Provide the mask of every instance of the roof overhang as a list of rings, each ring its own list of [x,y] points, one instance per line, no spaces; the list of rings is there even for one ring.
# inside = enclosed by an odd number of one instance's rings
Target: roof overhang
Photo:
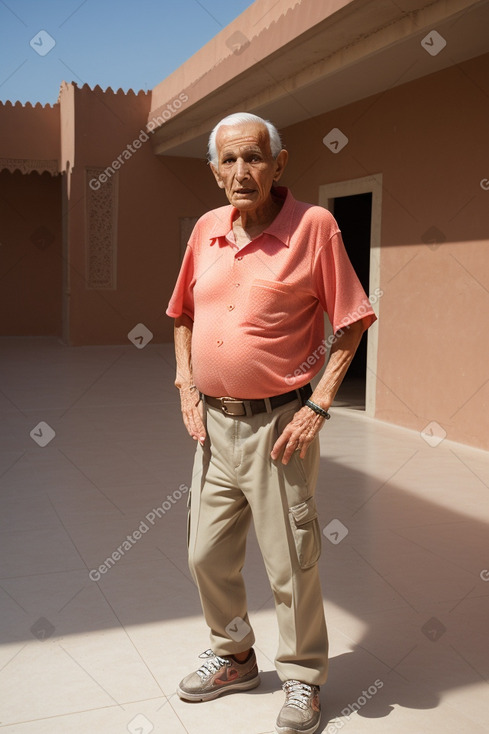
[[[270,5],[270,0],[257,0],[253,5],[152,91],[152,108],[148,119],[154,130],[152,141],[155,153],[204,158],[209,131],[224,115],[243,109],[269,119],[280,129],[473,58],[489,52],[489,1],[439,0],[432,2],[405,0],[399,2],[363,0],[319,2],[315,0],[288,0]]]

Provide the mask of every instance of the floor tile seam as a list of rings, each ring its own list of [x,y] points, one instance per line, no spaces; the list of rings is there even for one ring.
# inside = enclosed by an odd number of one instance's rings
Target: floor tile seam
[[[442,595],[436,597],[432,596],[429,600],[430,604],[436,604],[458,602],[462,601],[476,588],[477,584],[473,586],[465,596],[454,598],[450,597],[446,597]],[[389,574],[384,575],[375,569],[374,570],[388,586],[396,593],[403,598],[406,602],[415,612],[420,613],[420,611],[404,597],[402,593],[396,589],[389,581]],[[418,597],[418,591],[416,590],[425,588],[423,584],[422,588],[418,585],[411,586],[411,593]],[[432,587],[430,587],[430,591],[432,591]]]
[[[14,580],[26,579],[39,578],[45,576],[51,576],[61,574],[70,574],[77,571],[82,572],[86,572],[88,568],[84,567],[62,570],[44,571],[39,573],[29,574],[24,574],[16,576],[0,576],[0,582]]]
[[[185,579],[190,585],[190,588],[194,591],[196,590],[195,583],[191,576],[190,571],[188,565],[188,559],[187,554],[183,555],[185,569],[180,568],[175,561],[162,550],[157,545],[157,550],[159,550],[160,554],[178,571],[179,575]]]
[[[489,484],[483,480],[475,470],[465,461],[456,453],[454,449],[450,449],[450,451],[455,458],[487,489],[489,488]]]
[[[263,650],[256,642],[253,644],[253,648],[255,651],[255,655],[257,650],[258,651],[260,655],[268,661],[271,667],[270,670],[272,672],[276,672],[275,662],[269,658],[269,657]]]
[[[395,669],[415,650],[418,645],[411,646],[405,655],[394,665],[392,665],[383,660],[377,655],[366,647],[355,640],[345,633],[341,633],[353,644],[353,649],[348,652],[353,652],[359,649],[368,654],[372,658],[379,662],[386,668],[388,673],[394,673],[404,680],[408,680]],[[332,659],[334,662],[334,657]]]
[[[124,489],[129,490],[138,487],[158,486],[158,480],[153,478],[149,478],[146,480],[140,480],[139,478],[126,482],[120,482],[116,484],[108,483],[101,481],[96,485],[94,483],[87,475],[81,474],[81,475],[93,488],[95,490],[103,495],[105,499],[107,499],[106,495],[101,490],[111,490]],[[66,493],[66,479],[61,479],[59,485],[53,486],[53,482],[49,482],[49,486],[56,490],[64,489]],[[71,491],[79,493],[86,492],[86,482],[84,486],[72,489]]]
[[[268,597],[265,601],[258,606],[249,604],[248,607],[248,611],[250,615],[254,615],[258,616],[262,613],[266,613],[275,612],[275,605],[271,608],[267,609],[265,606],[268,602],[273,601],[273,594]],[[267,583],[266,578],[263,584]]]
[[[355,419],[359,421],[371,423],[372,425],[392,429],[392,433],[401,432],[405,432],[418,442],[417,438],[420,438],[420,432],[416,429],[411,428],[386,421],[368,415],[362,411],[355,410],[348,408],[342,408],[338,407],[336,410],[349,418]],[[452,447],[478,455],[480,459],[489,459],[489,451],[478,447],[444,438],[443,443],[447,446],[436,446],[437,450],[441,448],[446,452]],[[425,455],[429,455],[428,451],[434,451],[434,448],[422,446],[425,451]],[[381,440],[383,436],[376,436]],[[420,439],[423,444],[423,439]],[[474,459],[478,458],[475,455]]]
[[[399,605],[380,608],[374,611],[366,612],[362,612],[363,615],[361,621],[365,621],[369,618],[374,618],[381,615],[408,610],[412,613],[419,616],[419,612],[405,603],[399,602]],[[329,629],[334,627],[343,634],[345,634],[340,626],[334,621],[340,619],[344,619],[344,611],[336,613],[326,608],[327,618],[331,621],[327,624]],[[323,602],[329,603],[328,600],[323,597]]]
[[[99,511],[97,508],[89,509],[84,508],[89,519],[78,520],[75,516],[71,519],[72,524],[81,529],[87,527],[92,527],[97,520],[104,522],[111,519],[116,519],[121,522],[133,523],[137,523],[141,524],[153,510],[158,508],[154,507],[155,503],[147,504],[148,510],[143,516],[144,509],[139,511],[138,508],[126,507],[125,510],[119,509],[119,514],[114,510],[104,509]],[[69,506],[65,514],[64,520],[70,522],[70,515],[76,514],[77,508],[70,509]],[[27,532],[25,531],[7,530],[6,532]],[[152,527],[157,527],[156,521]],[[43,523],[38,527],[44,527]],[[183,518],[182,510],[180,514]],[[169,514],[170,510],[166,512]]]
[[[61,644],[61,641],[58,641],[58,646],[72,661],[76,665],[91,679],[93,683],[107,695],[118,707],[123,708],[123,705],[109,692],[108,688],[104,685],[89,671],[85,665],[80,662],[74,654],[73,654]]]
[[[126,627],[126,626],[122,621],[111,603],[101,588],[99,586],[99,591],[118,623],[119,623],[120,629],[124,633],[137,656],[153,680],[156,686],[162,693],[165,698],[168,699],[149,664],[133,639],[130,633],[131,626]]]
[[[408,605],[415,611],[417,611],[416,607],[399,591],[391,584],[389,580],[382,575],[373,564],[371,564],[367,558],[357,550],[354,546],[350,546],[354,552],[361,557],[364,561],[381,580],[388,586]]]
[[[461,658],[468,667],[479,676],[481,682],[487,684],[489,681],[487,676],[485,676],[476,668],[474,666],[453,644],[449,643],[449,647],[454,651],[459,658]]]
[[[479,522],[479,519],[472,518],[468,516],[465,516],[464,519],[444,521],[434,522],[422,522],[414,524],[402,525],[396,526],[396,529],[404,530],[408,530],[412,528],[419,528],[440,527],[452,525],[464,524],[468,523]]]
[[[411,544],[440,560],[446,565],[449,565],[462,571],[464,571],[471,576],[473,576],[475,580],[480,578],[480,570],[479,572],[466,568],[458,562],[454,561],[450,558],[440,552],[439,553],[414,540],[405,536],[400,533],[397,533],[395,529],[391,528],[390,531],[394,534]],[[481,565],[481,571],[484,564],[482,560]]]
[[[366,504],[367,504],[380,492],[390,485],[389,484],[419,453],[419,449],[413,453],[409,454],[411,455],[401,463],[394,472],[389,474],[388,478],[383,481],[377,489],[373,492],[360,504],[352,515],[352,517],[362,510]],[[397,487],[395,488],[401,491],[405,491],[404,488]]]
[[[81,571],[85,570],[86,573],[89,573],[90,569],[78,546],[75,542],[72,536],[59,514],[49,495],[47,495],[49,501],[55,514],[58,517],[59,523],[65,534],[68,538],[80,560],[84,564],[85,568],[84,570],[82,567],[75,569],[71,569],[77,571]],[[27,576],[23,576],[23,578],[29,577],[47,575],[44,573],[40,574],[31,574]],[[63,569],[56,572],[57,573],[69,573],[69,571]],[[30,531],[22,531],[24,533]]]
[[[60,449],[57,449],[58,454],[62,456],[67,464],[74,468],[98,493],[104,497],[106,501],[119,511],[122,515],[122,512],[115,502],[112,501],[103,491],[98,484],[89,477],[77,464],[72,458]],[[58,516],[61,522],[63,522],[52,499],[48,493],[47,495],[49,500],[54,510]]]
[[[462,716],[464,720],[478,727],[477,730],[485,734],[487,733],[487,719],[477,719],[470,713],[466,707],[459,707],[447,701],[446,696],[443,700],[443,708],[447,707],[457,719]],[[451,734],[451,732],[445,728],[445,732]],[[461,730],[458,728],[457,732]]]
[[[399,529],[394,529],[390,528],[391,532],[406,540],[417,547],[420,548],[433,556],[441,560],[446,564],[459,569],[471,575],[474,575],[474,578],[480,578],[480,571],[478,573],[468,569],[463,566],[458,562],[454,561],[450,558],[427,547],[423,544],[405,536],[397,531]],[[455,525],[459,523],[451,523]],[[481,561],[481,566],[484,564]]]
[[[17,726],[34,723],[66,718],[111,709],[115,709],[126,706],[147,703],[153,701],[157,701],[167,697],[163,695],[149,698],[147,699],[138,699],[134,701],[128,701],[121,704],[109,704],[86,709],[79,709],[75,711],[62,713],[49,716],[44,716],[13,722],[5,722],[0,724],[0,730],[5,727],[10,726]]]
[[[470,574],[471,573],[475,573],[465,568],[458,563],[446,558],[447,557],[416,541],[402,534],[399,530],[403,531],[403,528],[388,528],[387,532],[399,537],[411,544],[433,556],[442,560],[446,563],[465,571]],[[367,548],[371,549],[371,540],[367,537],[363,539],[369,544]],[[361,547],[361,538],[357,534],[358,543]],[[375,549],[371,550],[375,553]],[[364,557],[368,558],[368,554]],[[452,524],[459,524],[457,523],[449,523]],[[424,527],[430,527],[429,525]],[[476,574],[477,578],[478,574]]]
[[[0,475],[0,483],[6,475],[17,465],[19,461],[21,461],[28,452],[28,450],[24,449],[9,465]],[[18,448],[15,452],[17,454],[19,450]]]
[[[115,409],[131,407],[136,408],[144,408],[153,407],[155,408],[168,405],[175,406],[175,415],[180,404],[175,400],[169,400],[165,399],[141,401],[135,397],[133,400],[125,402],[116,402],[112,401],[107,403],[99,403],[98,400],[96,404],[82,404],[78,406],[78,408],[100,410]],[[27,412],[37,412],[41,409],[30,408],[32,409],[27,409]],[[61,408],[49,409],[50,410],[61,410]]]

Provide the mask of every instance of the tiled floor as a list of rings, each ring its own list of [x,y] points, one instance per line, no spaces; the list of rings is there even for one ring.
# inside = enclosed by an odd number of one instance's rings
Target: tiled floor
[[[253,536],[250,540],[245,574],[263,684],[257,689],[204,704],[184,704],[175,694],[175,683],[195,666],[197,654],[208,647],[207,633],[185,562],[186,486],[190,479],[193,444],[182,428],[173,377],[173,358],[171,345],[68,348],[51,339],[5,339],[0,342],[0,516],[2,548],[0,582],[2,648],[0,654],[0,730],[10,734],[108,734],[161,732],[165,734],[269,734],[283,699],[273,665],[277,636],[271,593]],[[346,409],[343,397],[322,434],[322,464],[318,495],[321,525],[340,532],[324,539],[320,564],[331,645],[330,680],[322,690],[323,716],[322,733],[405,732],[481,733],[489,731],[489,626],[489,454],[446,441],[431,448],[419,434],[368,419],[361,411]],[[96,569],[120,546],[120,559],[103,574]]]

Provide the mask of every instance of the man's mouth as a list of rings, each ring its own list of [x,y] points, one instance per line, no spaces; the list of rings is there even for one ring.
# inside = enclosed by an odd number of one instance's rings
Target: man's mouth
[[[247,194],[254,193],[255,190],[250,188],[242,188],[235,190],[235,193],[238,194]]]

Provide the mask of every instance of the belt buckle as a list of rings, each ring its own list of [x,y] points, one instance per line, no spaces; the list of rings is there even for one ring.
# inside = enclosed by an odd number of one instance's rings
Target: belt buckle
[[[234,416],[241,416],[246,415],[246,411],[244,401],[237,399],[229,397],[223,397],[219,399],[221,405],[221,409],[225,415]]]

